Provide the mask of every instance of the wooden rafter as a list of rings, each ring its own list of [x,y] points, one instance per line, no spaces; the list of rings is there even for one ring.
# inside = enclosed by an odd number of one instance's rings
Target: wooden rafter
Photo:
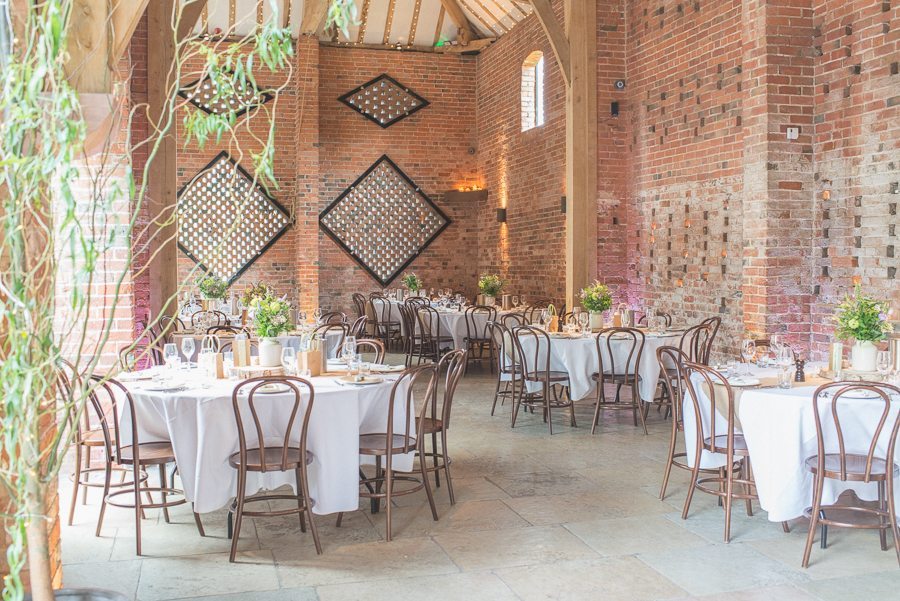
[[[412,45],[414,41],[416,35],[419,17],[421,9],[421,4],[422,0],[416,0],[411,19],[410,30],[407,39],[407,45]]]
[[[364,39],[366,31],[371,0],[364,0],[362,9],[361,14],[360,24],[357,35],[357,43],[360,44],[364,43]]]
[[[184,4],[181,10],[181,15],[178,27],[178,40],[182,41],[189,37],[207,7],[207,0],[192,0],[191,2]]]
[[[462,34],[461,36],[466,43],[470,40],[474,40],[480,37],[468,18],[460,5],[458,0],[440,0],[442,6],[453,21]]]
[[[112,5],[111,16],[111,28],[112,47],[109,57],[109,69],[114,69],[121,58],[125,53],[131,41],[134,32],[140,20],[144,13],[149,0],[116,0]]]
[[[470,12],[483,26],[495,36],[499,35],[497,31],[493,27],[479,12],[475,10],[468,4],[468,0],[459,0],[464,8]]]
[[[502,29],[504,33],[508,32],[508,28],[502,23],[502,18],[505,13],[506,12],[501,10],[500,16],[495,15],[482,0],[474,0],[474,1],[488,17],[494,21],[494,25],[498,26]]]
[[[517,18],[518,17],[513,16],[511,12],[509,14],[511,18],[518,22],[522,19],[527,17],[529,13],[522,9],[519,3],[514,0],[510,0],[510,5],[522,16]],[[494,0],[495,4],[498,0]]]
[[[395,4],[396,0],[389,0],[388,7],[385,19],[385,24],[382,43],[387,46],[390,42],[391,33],[393,24],[393,20],[395,9]]]
[[[442,4],[440,10],[434,36],[434,40],[432,46],[436,47],[439,42],[443,26],[446,10]]]
[[[556,17],[549,0],[532,0],[532,5],[547,36],[558,63],[564,79],[568,85],[571,81],[571,65],[569,41],[562,25]],[[584,0],[593,2],[595,0]]]
[[[328,5],[328,0],[305,0],[304,5],[300,32],[304,35],[315,35],[324,21]]]

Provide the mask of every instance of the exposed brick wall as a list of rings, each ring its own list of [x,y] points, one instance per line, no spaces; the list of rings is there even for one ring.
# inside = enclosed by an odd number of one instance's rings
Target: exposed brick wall
[[[547,296],[561,300],[565,298],[565,217],[560,210],[560,199],[565,193],[565,88],[554,55],[536,16],[532,14],[479,55],[477,73],[477,142],[480,177],[490,194],[487,204],[480,214],[478,271],[498,273],[507,283],[506,291],[528,297]],[[544,104],[545,125],[521,132],[521,82],[523,61],[536,49],[544,53]],[[497,223],[495,215],[498,207],[507,207],[507,224]],[[555,2],[555,8],[561,16],[562,2]]]
[[[463,197],[451,202],[443,193],[478,183],[475,149],[475,57],[450,54],[406,53],[386,51],[321,47],[319,80],[320,210],[329,204],[383,154],[387,154],[451,219],[452,223],[407,270],[420,276],[428,288],[450,287],[474,292],[474,266],[477,260],[477,247],[474,232],[479,220],[479,208]],[[387,73],[429,101],[429,106],[384,130],[337,100],[344,93],[382,74]],[[324,308],[350,310],[350,293],[372,291],[382,288],[326,235],[319,234],[319,299]]]
[[[852,277],[859,274],[866,289],[893,301],[895,310],[900,311],[900,289],[898,275],[900,268],[900,241],[898,237],[900,194],[891,191],[900,184],[900,3],[869,0],[814,0],[815,51],[821,54],[815,62],[814,125],[815,186],[814,261],[811,267],[816,295],[812,304],[813,344],[820,349],[829,341],[832,329],[827,319],[840,298],[852,285]],[[822,198],[825,191],[831,195],[829,201]]]

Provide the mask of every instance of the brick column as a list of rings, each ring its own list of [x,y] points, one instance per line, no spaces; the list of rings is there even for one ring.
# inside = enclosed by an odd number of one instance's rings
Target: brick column
[[[743,310],[745,328],[761,335],[782,334],[804,347],[809,344],[810,328],[811,277],[810,268],[813,248],[813,187],[812,142],[814,77],[812,0],[744,0],[742,7],[743,35],[743,64],[746,77],[746,93],[743,109],[744,140],[743,175]],[[800,127],[799,140],[787,140],[787,127]]]

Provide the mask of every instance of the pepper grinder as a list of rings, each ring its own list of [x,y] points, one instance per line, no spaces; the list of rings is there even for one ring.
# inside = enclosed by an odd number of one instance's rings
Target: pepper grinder
[[[795,360],[795,365],[796,369],[795,376],[795,382],[805,382],[805,374],[804,369],[805,365],[805,361],[797,357]]]

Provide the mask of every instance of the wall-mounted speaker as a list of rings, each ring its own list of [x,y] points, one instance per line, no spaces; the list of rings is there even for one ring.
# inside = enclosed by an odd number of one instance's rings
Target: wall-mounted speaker
[[[620,116],[619,115],[619,102],[616,101],[611,103],[611,116],[616,117]]]

